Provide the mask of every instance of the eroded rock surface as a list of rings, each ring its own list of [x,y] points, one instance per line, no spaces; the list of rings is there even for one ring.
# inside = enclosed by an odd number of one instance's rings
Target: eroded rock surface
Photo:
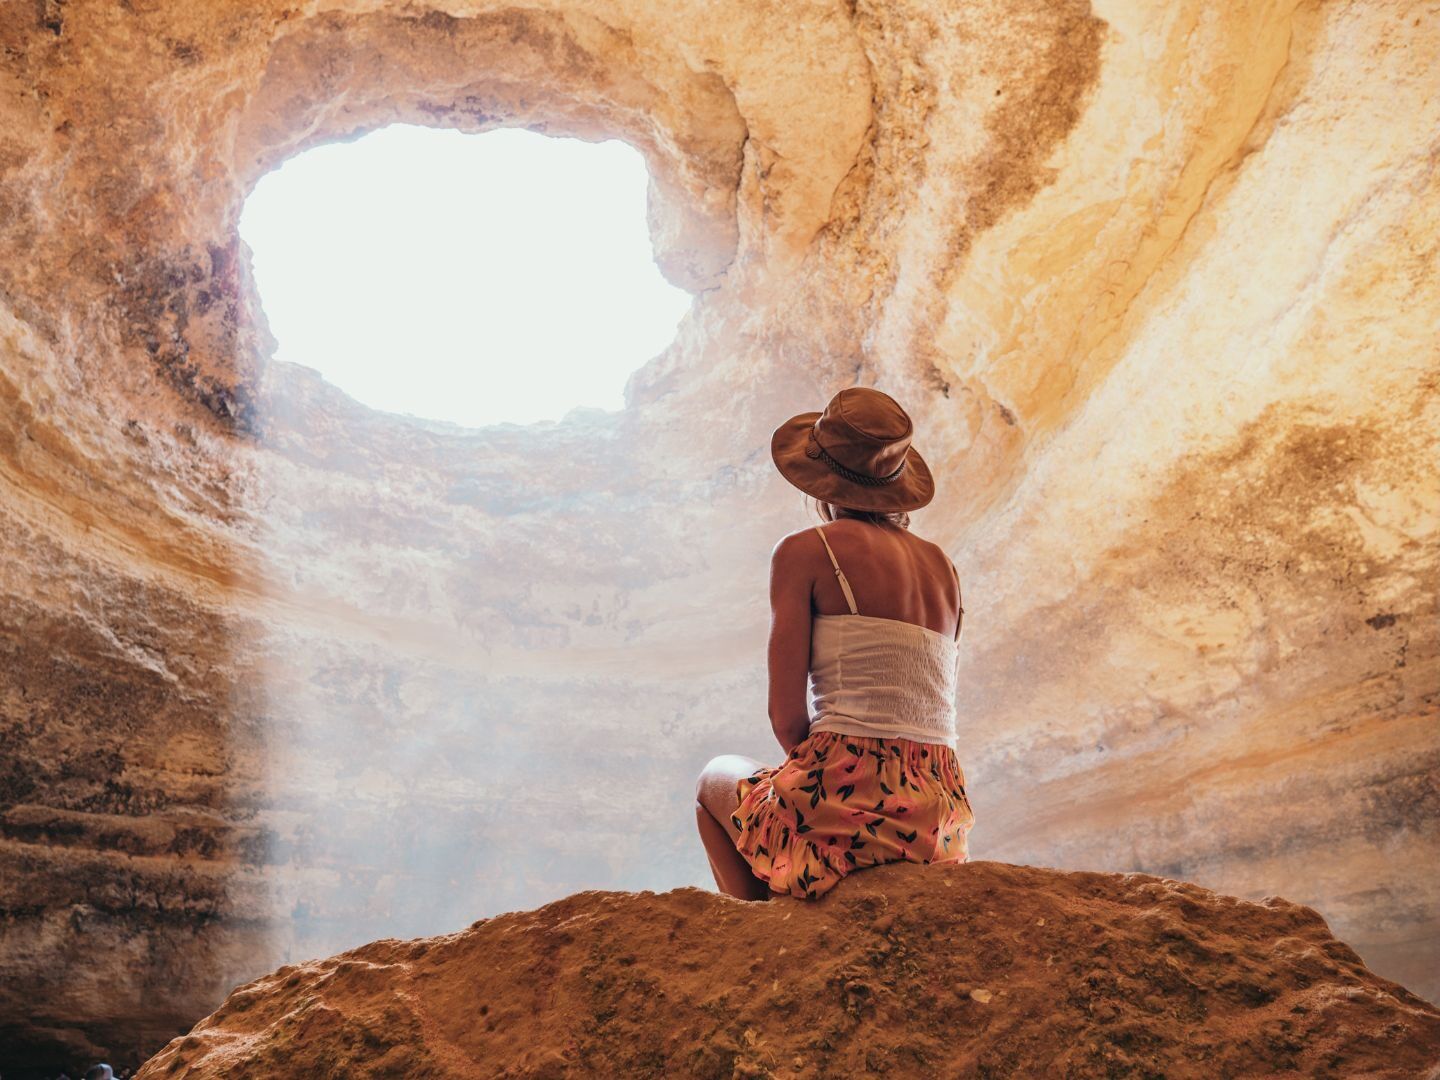
[[[1440,1010],[1370,972],[1314,911],[1275,898],[1252,904],[1182,883],[1141,875],[1068,873],[991,863],[952,867],[891,866],[856,874],[821,902],[742,903],[687,887],[662,894],[585,892],[532,911],[502,915],[443,938],[377,942],[326,960],[288,966],[235,990],[219,1009],[147,1063],[138,1080],[299,1076],[819,1078],[841,1076],[1169,1077],[1268,1076],[1412,1078],[1440,1064]]]
[[[662,888],[708,880],[691,821],[692,776],[713,752],[777,756],[764,715],[765,570],[774,540],[806,519],[765,453],[774,424],[854,381],[882,386],[910,407],[940,492],[915,525],[953,554],[966,591],[960,714],[978,857],[1079,868],[1153,871],[1252,897],[1277,893],[1317,908],[1378,972],[1440,997],[1440,692],[1437,255],[1440,22],[1430,4],[1015,0],[700,4],[630,0],[249,2],[38,0],[0,5],[0,1051],[7,1065],[148,1053],[257,973],[379,937],[433,934],[588,888]],[[656,258],[697,298],[672,347],[637,370],[621,413],[576,413],[560,424],[465,430],[368,411],[273,352],[235,226],[248,185],[289,153],[397,120],[481,131],[508,124],[635,143],[651,162]]]

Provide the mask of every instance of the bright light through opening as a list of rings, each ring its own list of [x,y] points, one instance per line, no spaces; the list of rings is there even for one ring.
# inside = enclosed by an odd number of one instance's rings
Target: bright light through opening
[[[307,365],[369,407],[469,425],[557,419],[576,406],[618,409],[627,376],[669,344],[692,297],[665,281],[654,263],[646,222],[646,168],[638,151],[616,140],[597,144],[510,128],[480,135],[395,124],[351,143],[325,145],[297,156],[260,180],[245,204],[239,229],[253,252],[256,281],[281,359]]]

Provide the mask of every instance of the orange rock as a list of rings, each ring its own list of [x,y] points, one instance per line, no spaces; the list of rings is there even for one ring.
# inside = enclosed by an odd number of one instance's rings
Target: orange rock
[[[138,1080],[338,1075],[561,1077],[665,1076],[811,1078],[870,1075],[1215,1077],[1268,1075],[1414,1077],[1440,1062],[1440,1010],[1367,970],[1314,911],[1278,899],[1251,904],[1179,882],[1140,875],[1079,874],[982,862],[958,866],[893,865],[854,874],[823,900],[745,904],[691,888],[662,893],[583,892],[533,911],[506,914],[430,941],[379,941],[335,957],[280,970],[236,991],[221,1008],[148,1062]],[[1043,918],[1050,934],[1044,948],[1011,932]]]

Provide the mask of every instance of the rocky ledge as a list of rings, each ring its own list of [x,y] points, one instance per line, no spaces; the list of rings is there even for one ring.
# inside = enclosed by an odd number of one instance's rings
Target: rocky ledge
[[[821,901],[745,904],[690,887],[665,893],[583,892],[533,911],[504,914],[442,938],[378,941],[328,959],[286,967],[235,990],[218,1010],[145,1064],[140,1080],[164,1077],[707,1077],[949,1076],[1185,1077],[1198,1076],[1417,1077],[1440,1067],[1440,1010],[1370,971],[1314,910],[1279,899],[1247,902],[1185,883],[1139,874],[1077,873],[981,862],[955,867],[890,866],[857,874]]]

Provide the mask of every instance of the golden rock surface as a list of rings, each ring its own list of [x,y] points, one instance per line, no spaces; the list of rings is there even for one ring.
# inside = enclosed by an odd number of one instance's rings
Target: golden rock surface
[[[32,1055],[143,1057],[261,971],[384,936],[429,934],[596,886],[663,889],[708,878],[691,824],[693,775],[711,753],[776,754],[764,714],[765,571],[771,545],[806,519],[767,459],[771,428],[853,381],[887,388],[909,407],[941,490],[915,524],[956,558],[966,596],[959,716],[980,858],[1097,870],[1140,870],[1316,907],[1377,973],[1440,997],[1437,590],[1440,177],[1440,24],[1434,5],[977,0],[973,3],[540,0],[530,4],[367,0],[37,0],[0,7],[0,1042]],[[396,121],[481,131],[517,123],[560,135],[627,138],[649,158],[656,260],[696,300],[673,345],[634,375],[621,413],[577,412],[557,424],[468,430],[366,410],[302,367],[276,362],[235,223],[249,185],[287,155]]]

